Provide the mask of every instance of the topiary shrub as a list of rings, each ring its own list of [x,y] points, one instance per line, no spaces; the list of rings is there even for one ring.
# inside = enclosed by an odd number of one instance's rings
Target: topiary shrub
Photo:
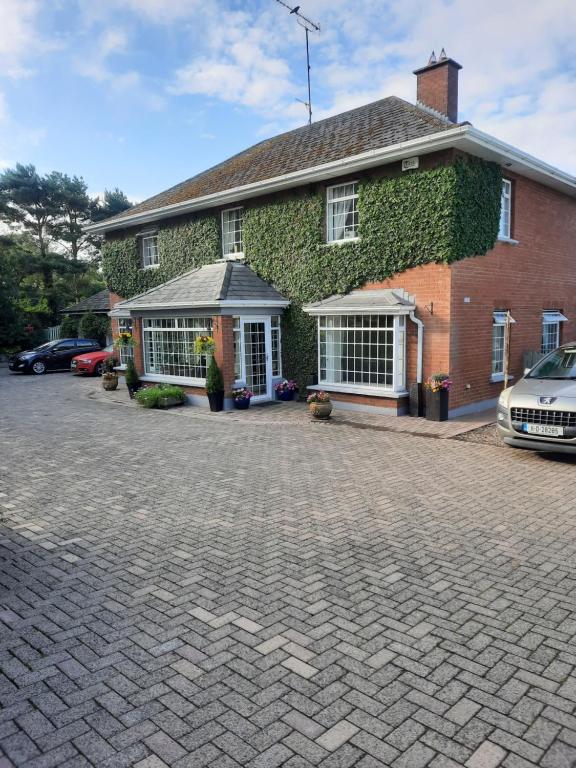
[[[223,376],[221,371],[214,358],[212,357],[209,364],[206,377],[206,383],[205,387],[207,394],[215,394],[224,391],[224,385]]]
[[[130,357],[127,361],[125,375],[125,380],[127,388],[133,392],[136,391],[140,383],[139,377],[135,367],[134,360]]]
[[[79,319],[77,317],[66,315],[63,319],[61,324],[60,337],[63,338],[77,338],[78,336]]]

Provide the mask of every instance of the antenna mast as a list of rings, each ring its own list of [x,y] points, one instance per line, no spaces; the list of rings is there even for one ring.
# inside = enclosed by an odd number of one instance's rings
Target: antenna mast
[[[320,32],[320,25],[315,23],[300,13],[300,5],[292,7],[283,0],[275,0],[280,4],[289,10],[290,14],[295,15],[298,23],[304,28],[306,41],[307,76],[308,90],[308,101],[304,103],[308,110],[309,119],[307,123],[311,124],[312,120],[311,85],[309,43],[309,32]]]

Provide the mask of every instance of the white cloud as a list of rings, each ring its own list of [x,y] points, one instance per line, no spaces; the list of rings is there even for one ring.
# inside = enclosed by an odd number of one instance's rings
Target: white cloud
[[[38,18],[42,9],[38,0],[0,0],[0,75],[4,77],[15,78],[27,77],[34,73],[30,65],[38,55],[57,47],[56,41],[41,38],[37,28],[38,24]]]

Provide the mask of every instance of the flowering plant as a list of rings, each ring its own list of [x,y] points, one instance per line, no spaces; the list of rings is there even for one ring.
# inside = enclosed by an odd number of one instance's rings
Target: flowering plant
[[[323,391],[317,391],[310,394],[307,398],[307,403],[327,403],[331,402],[329,394]]]
[[[276,392],[294,392],[298,390],[298,386],[296,382],[292,380],[288,380],[284,379],[284,380],[276,384],[274,388]]]
[[[120,333],[114,341],[114,348],[125,348],[134,347],[138,344],[132,333],[125,331]]]
[[[232,398],[237,401],[249,399],[255,394],[251,390],[245,387],[241,387],[243,388],[233,389],[231,393]]]
[[[444,390],[449,391],[452,385],[452,382],[448,375],[444,373],[437,373],[429,377],[424,383],[425,388],[433,392],[438,392]]]
[[[194,342],[194,347],[196,355],[213,355],[215,348],[215,343],[213,337],[204,335],[200,335],[202,336],[197,336]]]

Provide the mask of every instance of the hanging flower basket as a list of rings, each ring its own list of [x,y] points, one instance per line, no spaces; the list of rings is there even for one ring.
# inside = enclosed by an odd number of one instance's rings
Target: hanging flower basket
[[[114,341],[114,347],[118,349],[119,348],[132,348],[137,346],[137,342],[133,335],[129,332],[121,332],[118,337]]]
[[[196,355],[200,355],[213,356],[215,349],[215,342],[212,336],[201,335],[203,336],[197,336],[194,342],[194,350]]]

